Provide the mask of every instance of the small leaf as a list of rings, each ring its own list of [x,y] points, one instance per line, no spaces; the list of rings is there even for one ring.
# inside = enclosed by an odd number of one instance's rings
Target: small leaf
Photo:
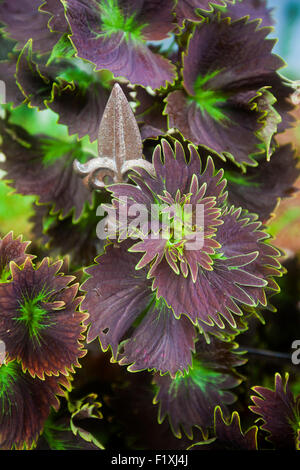
[[[281,450],[300,450],[300,395],[295,398],[289,388],[288,383],[288,374],[285,375],[285,382],[278,372],[275,376],[275,385],[274,390],[264,387],[257,386],[252,389],[258,394],[250,398],[255,404],[249,407],[251,411],[261,416],[264,422],[259,428],[270,433],[266,439],[274,444],[276,449]]]
[[[230,420],[224,419],[222,410],[218,405],[215,409],[215,437],[211,439],[197,443],[191,446],[188,450],[209,450],[213,451],[224,450],[241,450],[239,451],[246,450],[252,451],[257,450],[257,434],[258,430],[256,426],[250,427],[244,434],[241,428],[239,412],[233,412]]]
[[[51,52],[51,54],[48,60],[46,65],[49,65],[54,61],[58,59],[69,59],[73,57],[75,53],[75,49],[70,41],[68,34],[64,34],[54,46]]]
[[[70,421],[70,425],[71,429],[75,436],[79,436],[85,441],[93,444],[101,449],[105,448],[102,445],[94,435],[86,429],[86,427],[81,424],[82,420],[85,424],[87,422],[84,420],[98,420],[103,418],[102,414],[100,410],[101,406],[102,406],[100,402],[96,401],[98,396],[92,393],[80,400],[74,403],[70,402],[69,404],[69,408],[72,414]]]

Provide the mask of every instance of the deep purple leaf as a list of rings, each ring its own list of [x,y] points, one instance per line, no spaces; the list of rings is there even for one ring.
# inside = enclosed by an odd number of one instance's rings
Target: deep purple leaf
[[[177,371],[184,371],[191,362],[191,352],[194,347],[195,330],[192,324],[186,319],[176,320],[172,312],[163,301],[156,302],[151,287],[151,282],[147,279],[145,270],[134,270],[138,260],[137,255],[128,252],[128,248],[133,244],[126,241],[120,244],[107,245],[105,254],[97,258],[97,264],[85,270],[91,277],[83,284],[82,289],[87,292],[81,307],[89,312],[89,318],[90,328],[88,334],[88,342],[98,336],[104,350],[111,346],[114,359],[123,364],[130,364],[129,370],[154,369],[158,370],[162,373],[170,372],[171,375],[175,375]],[[118,264],[118,271],[114,269]],[[181,344],[181,349],[176,345]]]
[[[20,50],[25,44],[32,37],[34,50],[41,53],[46,53],[50,51],[61,35],[51,31],[48,27],[48,22],[50,18],[49,14],[38,11],[39,6],[43,3],[42,0],[22,0],[22,2],[13,2],[8,0],[4,0],[0,5],[0,20],[5,26],[5,31],[8,33],[9,37],[19,42],[17,46]]]
[[[196,345],[196,354],[193,359],[193,363],[188,372],[181,376],[172,379],[167,376],[154,375],[154,383],[158,388],[154,401],[159,404],[159,423],[163,421],[167,414],[173,432],[177,437],[181,437],[181,428],[191,438],[193,434],[193,425],[200,428],[206,437],[209,429],[213,424],[213,414],[215,406],[220,405],[226,410],[226,405],[233,403],[236,397],[228,390],[237,386],[241,380],[234,367],[245,362],[237,355],[229,344],[213,339],[209,345],[201,335]]]
[[[96,214],[97,208],[104,199],[95,197],[93,205],[85,208],[84,217],[81,217],[75,225],[71,214],[63,219],[59,218],[59,215],[54,216],[48,212],[52,211],[50,205],[34,205],[34,214],[29,221],[33,224],[32,232],[33,230],[35,240],[40,243],[40,246],[46,247],[47,251],[45,254],[49,252],[54,255],[58,253],[62,256],[70,256],[72,265],[80,270],[84,266],[88,266],[92,264],[96,256],[103,252],[103,246],[105,241],[98,238],[96,232],[97,226],[101,219]]]
[[[28,257],[23,267],[19,267],[15,264],[11,263],[12,278],[10,282],[0,284],[0,336],[5,343],[10,358],[20,360],[24,371],[28,370],[33,377],[37,376],[42,379],[47,375],[62,373],[67,375],[70,371],[74,371],[73,366],[79,366],[78,359],[85,354],[80,342],[83,338],[82,334],[85,329],[81,324],[87,316],[77,311],[77,307],[82,299],[76,296],[79,284],[68,285],[75,277],[63,275],[59,272],[62,262],[57,262],[51,265],[46,257],[36,269]]]
[[[176,20],[181,27],[185,19],[196,22],[200,22],[203,18],[203,14],[209,12],[211,13],[216,5],[223,6],[229,3],[232,3],[232,0],[178,0],[176,7]]]
[[[257,427],[253,426],[244,433],[241,428],[239,412],[234,412],[229,420],[224,419],[221,408],[218,406],[215,410],[215,433],[216,437],[193,445],[193,446],[188,449],[197,450],[209,450],[213,451],[224,450],[252,451],[257,450]]]
[[[27,99],[30,105],[36,107],[40,110],[46,109],[46,101],[51,99],[51,95],[54,78],[59,69],[52,67],[45,67],[43,64],[39,65],[34,62],[32,58],[32,41],[29,40],[22,50],[17,61],[16,74],[16,81],[23,94]]]
[[[295,152],[289,144],[277,148],[269,161],[262,160],[257,167],[248,169],[246,174],[240,173],[233,164],[227,163],[225,170],[225,177],[227,180],[228,198],[229,202],[237,207],[240,206],[252,213],[258,214],[260,219],[265,222],[269,219],[276,208],[279,198],[286,198],[293,195],[296,190],[295,183],[299,173]]]
[[[30,242],[22,242],[22,235],[14,239],[13,236],[13,232],[10,232],[0,240],[0,282],[5,282],[10,276],[10,271],[9,266],[11,261],[13,261],[18,265],[22,265],[25,261],[27,257],[31,259],[35,256],[26,253],[27,248]]]
[[[32,136],[20,126],[12,125],[5,121],[0,122],[2,139],[1,150],[7,158],[0,166],[6,173],[4,178],[14,182],[11,183],[17,192],[25,195],[29,194],[38,196],[40,204],[51,203],[54,212],[59,212],[64,217],[72,212],[75,220],[79,218],[86,203],[91,203],[92,197],[90,192],[73,170],[73,161],[78,155],[88,158],[87,154],[83,155],[81,148],[77,145],[57,140],[53,138],[40,136]]]
[[[79,138],[89,135],[91,143],[98,138],[98,133],[101,120],[109,95],[109,90],[103,87],[100,82],[94,82],[86,89],[77,84],[73,86],[68,84],[61,86],[54,84],[53,89],[53,100],[47,106],[59,115],[58,123],[68,125],[69,135],[77,134]]]
[[[132,336],[124,345],[124,350],[121,356],[120,364],[132,364],[129,368],[131,372],[147,369],[155,369],[159,371],[163,374],[169,372],[171,376],[175,376],[177,372],[184,372],[191,363],[191,353],[194,348],[194,342],[196,335],[195,329],[190,321],[186,318],[176,320],[170,308],[169,309],[164,301],[152,304],[141,323],[136,329]]]
[[[212,18],[211,20],[196,27],[193,35],[190,41],[187,53],[184,59],[184,66],[183,75],[185,88],[190,95],[195,94],[195,83],[198,76],[208,77],[205,89],[229,91],[234,91],[238,90],[245,91],[253,89],[253,85],[262,82],[265,77],[276,71],[285,64],[277,55],[271,54],[275,41],[267,38],[270,28],[258,28],[258,21],[248,21],[244,18],[238,21],[231,22],[227,19]]]
[[[226,9],[223,15],[231,17],[232,20],[236,20],[245,16],[249,16],[251,20],[256,19],[261,19],[261,25],[269,27],[269,26],[273,26],[275,22],[272,16],[272,12],[273,8],[268,8],[267,4],[267,0],[236,0],[235,4],[228,4]]]
[[[68,24],[65,16],[63,3],[59,0],[45,0],[41,5],[39,9],[41,12],[45,12],[51,15],[50,21],[48,18],[48,26],[51,31],[59,32],[64,33],[68,32],[69,30]]]
[[[45,380],[34,379],[28,372],[24,374],[20,365],[15,361],[0,366],[0,375],[1,391],[0,410],[0,448],[3,450],[9,450],[14,449],[18,450],[29,449],[33,447],[43,429],[46,420],[50,412],[51,408],[59,409],[59,401],[56,395],[65,395],[61,385],[69,389],[70,387],[67,379],[63,376],[57,376],[45,377]]]
[[[183,146],[177,141],[173,141],[173,148],[166,140],[162,140],[163,155],[158,145],[153,155],[154,176],[143,170],[136,169],[138,176],[132,174],[131,179],[137,186],[120,184],[109,187],[115,197],[114,208],[120,216],[123,207],[120,198],[127,196],[126,203],[129,209],[136,203],[143,203],[146,213],[146,220],[139,229],[125,232],[127,237],[135,236],[139,239],[129,250],[141,255],[135,269],[148,269],[148,277],[153,279],[152,287],[158,298],[162,297],[173,310],[176,318],[186,314],[194,324],[198,324],[209,334],[215,325],[224,329],[224,318],[229,325],[229,330],[244,330],[244,321],[240,319],[236,324],[235,316],[241,317],[245,314],[242,307],[267,306],[267,293],[279,291],[273,277],[282,276],[282,269],[278,260],[281,253],[269,244],[268,237],[256,216],[231,206],[225,208],[227,193],[223,192],[227,183],[223,178],[223,171],[216,171],[211,157],[207,158],[205,169],[201,172],[202,163],[199,155],[192,146],[187,147],[186,154]],[[179,207],[184,208],[187,201],[191,204],[202,205],[204,212],[204,226],[200,227],[203,238],[201,246],[188,246],[188,242],[196,240],[193,233],[192,239],[183,234],[175,235],[171,231],[167,235],[163,232],[164,226],[157,215],[157,227],[153,233],[153,228],[146,223],[151,220],[151,205],[157,206],[159,211],[163,202],[169,208]],[[131,227],[132,218],[127,219]],[[124,232],[120,230],[120,236],[124,236]]]
[[[300,450],[300,395],[295,399],[288,385],[288,375],[287,373],[284,382],[280,374],[275,374],[275,385],[274,390],[265,387],[257,386],[252,389],[259,395],[250,397],[255,404],[250,407],[251,411],[257,414],[263,419],[264,423],[260,428],[269,433],[266,439],[273,443],[278,450]]]
[[[88,4],[81,0],[69,0],[67,4],[66,13],[72,32],[71,39],[78,52],[78,56],[95,64],[97,70],[108,69],[116,76],[121,76],[126,78],[132,83],[158,88],[165,86],[167,82],[173,82],[175,75],[175,67],[161,55],[153,53],[150,48],[146,45],[145,40],[156,40],[166,36],[173,28],[171,8],[173,4],[172,0],[165,1],[161,15],[157,15],[157,2],[152,2],[144,5],[144,1],[136,1],[126,2],[126,13],[124,2],[114,2],[125,22],[123,27],[108,26],[115,17],[113,12],[106,17],[111,19],[104,21],[103,11],[98,0],[94,0]],[[137,37],[125,25],[130,23],[130,18],[134,18],[133,24],[137,24],[138,32],[142,28],[141,35],[137,32]],[[145,22],[147,25],[144,29]]]
[[[38,64],[32,59],[32,54],[31,41],[23,49],[18,60],[16,77],[18,84],[27,100],[30,105],[43,109],[50,108],[59,115],[58,122],[67,125],[70,135],[77,134],[79,138],[89,135],[91,142],[97,139],[100,124],[107,101],[109,97],[109,89],[101,83],[98,76],[92,71],[88,73],[80,70],[71,64],[68,68],[56,65],[46,66],[42,63]]]
[[[130,272],[128,267],[133,265],[132,261],[135,257],[127,252],[128,243],[124,241],[124,244],[116,247],[109,245],[106,249],[106,253],[96,259],[97,264],[86,269],[86,271],[91,277],[83,284],[82,289],[87,292],[81,307],[89,312],[89,320],[90,326],[87,338],[89,342],[99,336],[103,349],[107,350],[110,344],[114,355],[116,356],[119,344],[124,335],[135,320],[147,306],[151,298],[151,290],[149,290],[149,282],[143,272]],[[117,262],[118,270],[114,270]]]
[[[165,110],[169,118],[169,125],[178,129],[184,136],[195,144],[204,145],[220,154],[232,158],[239,164],[256,165],[253,156],[265,151],[269,157],[275,145],[271,138],[278,128],[281,132],[292,120],[287,113],[292,109],[287,97],[292,93],[292,86],[276,73],[284,64],[280,58],[271,52],[275,41],[267,38],[270,28],[259,28],[258,21],[249,21],[245,18],[232,22],[227,18],[212,17],[194,28],[184,60],[183,75],[185,91],[179,90],[170,93],[166,99],[167,105]]]

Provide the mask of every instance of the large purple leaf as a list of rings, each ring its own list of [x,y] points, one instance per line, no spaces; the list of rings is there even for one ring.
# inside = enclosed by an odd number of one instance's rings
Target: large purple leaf
[[[37,195],[41,204],[50,203],[54,212],[59,212],[64,217],[72,212],[75,220],[79,218],[87,202],[91,203],[92,197],[90,191],[85,187],[83,182],[73,170],[73,159],[80,157],[86,159],[91,155],[83,153],[79,144],[60,141],[53,138],[40,136],[32,136],[19,126],[10,124],[6,121],[0,121],[2,139],[1,150],[7,158],[0,166],[6,173],[4,178],[13,182],[11,183],[18,193]]]
[[[244,304],[247,306],[254,306],[258,303],[248,294],[251,285],[261,290],[266,285],[266,281],[250,274],[240,268],[230,269],[224,261],[215,261],[212,270],[201,270],[195,283],[191,276],[186,278],[177,275],[171,271],[166,261],[161,261],[152,272],[154,279],[152,288],[157,289],[157,297],[163,297],[172,308],[176,317],[179,318],[181,314],[187,315],[193,323],[203,322],[211,326],[214,324],[221,328],[224,328],[224,318],[234,329],[236,325],[233,315],[243,315],[239,305]]]
[[[297,189],[294,185],[300,172],[297,166],[297,160],[295,152],[289,144],[277,148],[269,161],[262,160],[257,167],[248,169],[246,175],[239,172],[233,164],[229,163],[225,165],[225,178],[227,179],[228,201],[237,207],[240,206],[252,213],[258,214],[260,219],[265,222],[270,218],[276,207],[280,198],[285,198],[293,195]]]
[[[42,53],[46,53],[50,51],[61,35],[51,31],[48,27],[48,22],[50,18],[49,14],[38,10],[39,6],[43,3],[43,0],[22,0],[22,2],[14,2],[7,0],[0,3],[0,22],[4,23],[6,31],[10,37],[18,42],[17,46],[19,49],[23,47],[30,37],[32,38],[34,50]]]
[[[279,261],[279,257],[282,256],[281,251],[272,246],[269,242],[270,236],[264,231],[261,222],[257,221],[257,216],[231,207],[223,216],[223,224],[218,232],[218,238],[223,248],[225,256],[229,257],[229,264],[232,256],[234,261],[241,255],[237,253],[243,253],[257,251],[258,253],[254,260],[243,267],[243,270],[248,272],[255,276],[263,277],[267,283],[265,289],[257,288],[249,286],[247,290],[248,294],[257,302],[264,306],[267,306],[266,292],[273,291],[278,292],[279,288],[274,280],[274,277],[281,277],[284,270]],[[232,227],[233,221],[236,225],[234,230]]]
[[[88,343],[98,337],[104,350],[111,346],[114,357],[118,356],[117,355],[119,343],[132,324],[148,305],[152,296],[149,287],[149,282],[143,272],[134,272],[134,266],[135,256],[127,252],[128,242],[125,242],[114,249],[114,245],[107,246],[105,254],[97,258],[97,264],[86,269],[87,274],[91,277],[82,285],[81,289],[87,292],[82,303],[82,308],[88,311],[90,326],[87,337]],[[118,271],[114,270],[116,265],[118,265]]]
[[[216,405],[222,405],[226,411],[226,405],[234,402],[235,396],[228,390],[237,386],[241,381],[240,377],[236,372],[234,367],[245,363],[228,343],[221,342],[215,339],[208,345],[201,335],[196,345],[196,353],[189,371],[182,376],[178,376],[173,379],[167,376],[154,375],[154,383],[158,389],[153,403],[159,403],[159,413],[158,417],[160,424],[168,414],[172,430],[177,437],[181,437],[181,428],[191,438],[193,434],[192,430],[193,426],[201,428],[203,434],[207,436],[208,430],[213,424],[213,413]]]
[[[203,145],[235,160],[239,164],[255,165],[252,156],[265,150],[269,156],[272,149],[272,138],[281,120],[288,125],[289,121],[287,113],[291,108],[287,101],[288,95],[292,90],[276,72],[285,63],[271,51],[275,41],[266,38],[270,28],[258,28],[258,21],[249,21],[245,18],[232,22],[227,18],[210,17],[208,21],[196,26],[188,44],[188,49],[184,59],[183,75],[185,91],[179,90],[170,93],[166,99],[167,105],[165,110],[169,118],[169,125],[178,129],[187,138],[196,144]]]
[[[192,324],[186,317],[179,320],[175,319],[172,310],[168,308],[164,301],[153,303],[141,323],[136,329],[131,338],[123,345],[124,349],[121,355],[120,364],[132,364],[129,368],[131,372],[147,369],[155,369],[159,371],[163,374],[169,372],[171,376],[175,376],[177,372],[183,372],[187,370],[192,360],[191,353],[194,348],[194,342],[196,335],[196,331]]]
[[[49,415],[51,408],[59,409],[59,401],[56,395],[65,395],[61,385],[62,383],[66,388],[70,388],[68,381],[64,376],[56,376],[47,377],[43,380],[35,379],[28,373],[23,373],[21,366],[15,361],[0,366],[0,382],[1,386],[0,409],[0,448],[3,450],[9,450],[14,449],[18,450],[29,449],[35,446],[37,440]]]
[[[23,49],[18,59],[16,76],[18,84],[27,100],[30,105],[43,109],[50,108],[59,115],[58,122],[67,125],[69,130],[70,135],[78,134],[79,138],[89,135],[91,142],[97,139],[101,120],[109,95],[109,87],[103,85],[96,74],[91,69],[90,73],[83,71],[72,65],[65,67],[58,65],[47,66],[35,63],[32,57],[32,49],[30,40]]]
[[[97,264],[86,269],[86,271],[91,277],[83,284],[82,289],[87,292],[81,307],[88,311],[90,316],[88,320],[90,327],[88,334],[88,342],[98,336],[104,351],[110,346],[112,350],[114,359],[123,364],[130,365],[129,370],[155,369],[163,373],[168,372],[172,375],[185,370],[191,362],[191,353],[194,347],[195,329],[188,319],[176,320],[171,309],[168,308],[164,301],[156,302],[151,287],[151,282],[147,279],[145,270],[134,270],[138,260],[138,256],[127,251],[132,244],[127,241],[120,244],[108,245],[105,254],[97,258]],[[118,271],[114,269],[118,264]],[[178,349],[178,344],[182,345]]]
[[[144,40],[157,39],[165,36],[173,27],[171,9],[174,1],[165,1],[161,16],[156,14],[156,2],[152,2],[148,5],[142,1],[132,1],[126,4],[126,10],[123,2],[112,2],[104,3],[94,0],[88,4],[82,0],[68,0],[66,7],[66,15],[72,31],[71,39],[77,50],[78,56],[95,64],[97,70],[108,69],[116,76],[126,77],[131,83],[158,88],[175,79],[175,67],[163,56],[153,53]],[[134,32],[130,28],[129,24],[138,25],[138,37],[134,36]],[[122,26],[113,24],[115,16],[121,17],[123,22]],[[148,22],[145,32],[145,38],[143,34],[143,25]],[[160,18],[166,27],[161,28]],[[113,6],[113,12],[107,9]],[[142,28],[141,37],[139,33]],[[118,14],[114,13],[118,10]]]
[[[87,315],[80,313],[77,309],[82,298],[76,296],[79,284],[68,285],[75,277],[63,275],[59,272],[62,262],[51,264],[46,257],[36,269],[28,257],[24,265],[20,267],[13,263],[11,264],[12,278],[10,282],[0,284],[0,336],[5,343],[7,352],[11,358],[22,362],[23,371],[28,370],[32,376],[37,376],[42,379],[47,375],[63,373],[67,376],[70,371],[74,371],[73,366],[79,366],[78,359],[85,354],[80,342],[83,338],[82,334],[85,329],[82,324]]]
[[[166,100],[167,104],[165,110],[169,118],[169,125],[178,129],[183,134],[185,138],[196,144],[201,145],[213,150],[219,154],[234,160],[239,165],[255,165],[254,154],[258,154],[262,140],[259,136],[264,127],[266,127],[267,133],[265,137],[265,150],[269,149],[270,137],[276,131],[276,125],[279,121],[278,115],[272,105],[274,100],[269,92],[267,98],[272,100],[268,102],[268,116],[271,117],[275,116],[275,126],[272,118],[270,130],[268,129],[268,120],[263,124],[259,122],[259,118],[265,113],[265,108],[260,106],[260,102],[258,98],[258,107],[257,112],[251,109],[253,105],[250,101],[242,103],[235,103],[231,108],[229,100],[222,108],[222,112],[224,116],[224,121],[217,121],[207,113],[200,110],[195,102],[189,100],[188,95],[183,91],[178,90],[170,93]],[[251,92],[251,99],[255,98],[256,92]]]
[[[204,89],[230,91],[249,91],[253,89],[253,85],[264,82],[264,78],[284,66],[284,61],[271,52],[276,40],[266,38],[271,28],[258,28],[258,21],[248,21],[244,18],[237,21],[231,22],[227,19],[212,18],[211,20],[196,27],[190,40],[187,53],[184,58],[184,64],[183,75],[185,88],[190,95],[195,94],[195,83],[199,75],[206,78]],[[269,83],[263,83],[264,87]]]
[[[154,203],[159,205],[160,201],[174,206],[174,200],[184,208],[185,201],[204,205],[203,244],[199,247],[186,248],[184,237],[174,240],[165,236],[156,227],[156,238],[146,223],[141,227],[138,236],[141,240],[130,248],[130,252],[141,253],[136,269],[148,269],[148,277],[153,279],[152,289],[155,290],[158,298],[162,297],[173,310],[177,319],[183,314],[188,316],[192,322],[201,326],[207,333],[211,333],[214,325],[224,328],[223,318],[227,320],[230,329],[242,331],[244,321],[240,319],[237,325],[234,316],[243,317],[242,307],[267,306],[266,292],[278,292],[278,287],[273,278],[282,274],[281,266],[277,259],[281,254],[267,242],[268,236],[261,228],[261,223],[257,221],[257,217],[232,207],[225,208],[227,193],[223,192],[227,183],[223,178],[223,171],[216,171],[212,158],[208,158],[203,172],[201,173],[202,162],[193,146],[188,146],[186,150],[178,141],[173,141],[173,147],[163,138],[162,143],[163,155],[159,146],[154,150],[153,163],[155,174],[149,174],[145,170],[135,169],[139,176],[132,175],[131,178],[137,186],[120,184],[109,187],[115,197],[114,208],[120,210],[122,197],[127,197],[126,203],[130,210],[134,203],[142,203],[150,217],[150,206]],[[136,235],[134,231],[127,232],[127,236]]]
[[[241,214],[241,210],[236,210],[232,207],[222,215],[223,224],[218,227],[216,238],[221,246],[222,257],[215,260],[211,271],[201,269],[195,283],[191,277],[183,278],[171,272],[167,263],[163,261],[156,265],[151,273],[154,277],[153,288],[157,288],[158,297],[163,296],[169,305],[173,308],[176,318],[185,313],[195,323],[199,320],[210,325],[217,324],[221,329],[224,325],[220,315],[224,317],[231,326],[235,327],[235,321],[232,314],[243,315],[240,306],[244,304],[248,306],[266,305],[266,294],[265,289],[271,289],[278,290],[272,276],[278,276],[282,274],[280,264],[277,259],[281,253],[266,242],[268,235],[259,229],[261,224],[247,215]]]

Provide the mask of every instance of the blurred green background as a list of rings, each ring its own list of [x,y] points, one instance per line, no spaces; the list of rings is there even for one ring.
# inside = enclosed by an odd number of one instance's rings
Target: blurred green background
[[[300,0],[267,0],[268,7],[273,8],[272,14],[276,22],[275,29],[272,36],[278,38],[274,51],[282,57],[287,62],[287,68],[282,69],[282,73],[289,78],[295,80],[300,80]]]

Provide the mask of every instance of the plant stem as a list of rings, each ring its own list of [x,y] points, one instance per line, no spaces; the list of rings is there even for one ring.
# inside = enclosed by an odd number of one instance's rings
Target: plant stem
[[[287,353],[284,353],[272,351],[261,349],[251,347],[243,346],[238,349],[238,351],[243,352],[245,351],[251,354],[266,356],[283,359],[290,359],[291,357],[291,355]]]

